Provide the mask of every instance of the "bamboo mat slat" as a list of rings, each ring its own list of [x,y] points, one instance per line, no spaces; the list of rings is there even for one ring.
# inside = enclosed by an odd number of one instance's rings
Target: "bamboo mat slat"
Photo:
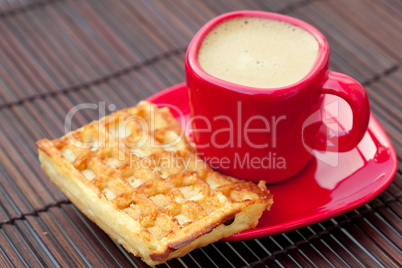
[[[43,6],[49,2],[51,2],[52,1],[31,0],[25,0],[27,1],[21,0],[6,0],[0,2],[0,15],[1,13],[4,17],[4,14],[11,14],[11,15],[28,10],[32,9],[33,8],[38,8]]]
[[[81,103],[105,103],[106,108],[112,103],[116,109],[128,107],[165,88],[184,81],[184,56],[186,48],[193,35],[206,21],[224,12],[243,9],[253,9],[279,12],[300,18],[316,26],[327,38],[331,47],[331,68],[354,77],[366,87],[372,111],[380,121],[394,145],[398,155],[398,171],[394,180],[388,188],[371,202],[353,211],[326,221],[282,234],[248,241],[232,242],[219,242],[194,251],[182,258],[170,261],[161,267],[291,267],[295,266],[338,267],[397,267],[402,265],[402,134],[402,79],[402,43],[401,28],[402,3],[397,0],[343,0],[197,1],[146,1],[0,0],[0,267],[40,267],[92,267],[145,267],[141,261],[128,253],[76,209],[42,172],[38,163],[35,141],[42,138],[55,138],[64,134],[64,119],[70,109]],[[73,116],[72,127],[77,128],[99,117],[97,110],[85,109]]]

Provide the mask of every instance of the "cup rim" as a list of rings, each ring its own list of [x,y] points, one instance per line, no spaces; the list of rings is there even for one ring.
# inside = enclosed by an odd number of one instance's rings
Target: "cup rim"
[[[230,90],[245,94],[260,94],[283,95],[286,91],[286,95],[299,90],[312,82],[317,75],[327,68],[329,57],[329,46],[327,40],[320,31],[313,26],[299,19],[285,15],[265,11],[241,10],[222,14],[214,18],[205,24],[194,36],[188,47],[186,54],[186,69],[188,64],[193,71],[201,78],[211,83]],[[204,71],[201,67],[198,61],[198,52],[201,46],[203,40],[208,33],[219,24],[226,20],[237,17],[258,17],[281,21],[287,22],[303,29],[310,33],[317,40],[319,47],[317,58],[311,70],[301,79],[293,84],[281,87],[267,88],[260,88],[236,84],[213,76]]]

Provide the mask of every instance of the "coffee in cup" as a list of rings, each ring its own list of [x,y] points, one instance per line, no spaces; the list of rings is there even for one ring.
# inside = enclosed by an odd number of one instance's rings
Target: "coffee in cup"
[[[312,150],[344,152],[355,148],[366,132],[370,116],[370,112],[367,94],[361,84],[349,76],[329,70],[329,46],[324,36],[314,27],[295,18],[279,14],[257,11],[237,11],[218,16],[204,25],[193,38],[186,53],[185,65],[191,115],[192,135],[200,156],[214,168],[225,174],[239,178],[257,181],[278,182],[291,177],[301,171],[313,156]],[[345,100],[351,108],[353,115],[353,125],[350,130],[328,135],[327,130],[323,125],[323,97],[327,94],[335,95]]]
[[[205,72],[220,79],[241,85],[262,88],[276,88],[291,85],[305,77],[311,70],[317,58],[319,47],[317,40],[306,30],[286,22],[256,17],[237,17],[225,21],[218,25],[205,36],[198,53],[198,62]]]

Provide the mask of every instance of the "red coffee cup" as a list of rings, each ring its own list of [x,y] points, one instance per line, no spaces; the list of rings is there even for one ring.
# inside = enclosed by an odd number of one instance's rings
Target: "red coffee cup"
[[[312,157],[312,149],[344,152],[352,149],[359,143],[368,127],[370,111],[367,95],[362,85],[350,76],[328,70],[329,47],[325,37],[314,27],[298,19],[279,14],[256,11],[237,11],[218,16],[203,26],[194,37],[188,48],[185,61],[186,79],[189,93],[193,132],[193,137],[201,157],[222,173],[235,177],[254,181],[265,180],[269,182],[277,182],[291,177],[300,171]],[[250,17],[258,17],[287,22],[308,31],[318,41],[319,51],[314,66],[306,76],[297,82],[288,86],[277,88],[256,88],[233,83],[214,77],[203,70],[198,61],[198,51],[206,35],[216,26],[226,20],[241,16]],[[320,118],[314,118],[314,124],[306,124],[314,115],[319,116],[324,94],[333,94],[345,100],[349,105],[353,114],[353,125],[350,131],[338,134],[333,146],[328,146],[327,131]]]

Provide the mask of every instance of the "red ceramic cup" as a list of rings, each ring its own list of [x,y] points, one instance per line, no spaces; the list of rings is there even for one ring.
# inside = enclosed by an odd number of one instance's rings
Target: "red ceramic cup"
[[[314,27],[298,19],[279,14],[256,11],[238,11],[225,14],[215,18],[203,26],[194,37],[188,48],[185,61],[186,77],[189,94],[193,133],[193,137],[200,155],[216,169],[230,176],[256,181],[263,179],[269,182],[277,182],[291,177],[300,171],[312,157],[311,149],[337,151],[341,152],[353,149],[359,142],[367,129],[370,114],[368,98],[363,87],[355,80],[346,75],[328,70],[329,46],[323,35]],[[202,41],[208,32],[221,22],[238,16],[259,17],[288,22],[304,29],[317,39],[319,46],[318,56],[312,70],[302,79],[295,84],[278,88],[257,88],[240,85],[219,79],[208,74],[199,65],[197,57]],[[328,146],[327,132],[320,118],[315,118],[315,124],[305,124],[314,115],[319,116],[324,94],[333,94],[345,100],[351,108],[353,115],[353,125],[350,131],[338,134],[336,146]]]

